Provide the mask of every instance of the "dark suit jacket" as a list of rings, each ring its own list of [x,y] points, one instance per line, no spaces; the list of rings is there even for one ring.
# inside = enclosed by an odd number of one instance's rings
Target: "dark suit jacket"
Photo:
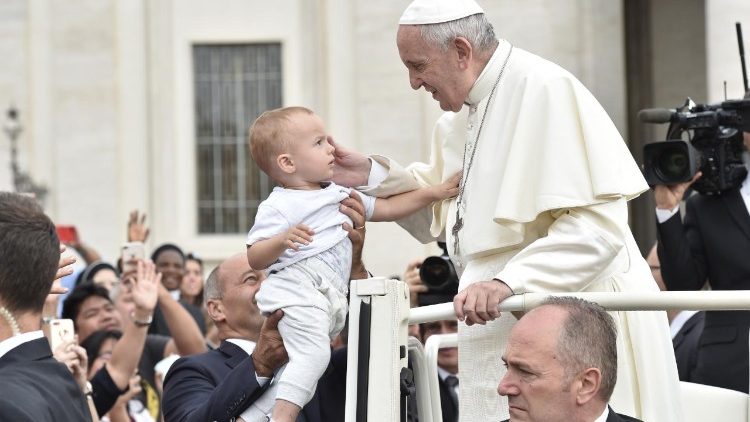
[[[643,421],[624,415],[618,414],[613,411],[611,407],[609,407],[609,414],[607,419],[606,422],[641,422]],[[509,420],[506,420],[502,422],[509,422]]]
[[[454,403],[452,397],[449,392],[449,388],[445,382],[438,375],[438,381],[440,394],[442,418],[443,422],[458,422],[458,410],[457,403]]]
[[[91,417],[83,394],[65,365],[54,360],[46,337],[20,344],[0,358],[0,420],[5,421],[63,422],[76,421],[91,421]]]
[[[606,422],[643,422],[639,420],[632,417],[615,413],[611,407],[609,407],[609,414],[607,419]]]
[[[707,278],[713,290],[737,290],[750,289],[750,259],[746,258],[750,247],[750,217],[738,189],[716,196],[694,195],[688,199],[684,222],[676,215],[658,226],[659,245],[658,250],[663,278],[669,290],[699,290]],[[705,326],[699,342],[697,361],[693,381],[700,383],[748,392],[748,329],[750,325],[750,312],[712,312],[708,311],[705,317]]]
[[[241,348],[229,342],[223,341],[219,348],[202,354],[181,358],[170,368],[164,383],[162,406],[165,422],[184,422],[227,421],[239,415],[267,389],[258,385],[252,360]],[[334,397],[329,393],[320,391],[332,400],[326,410],[321,409],[319,393],[304,407],[302,414],[307,422],[332,421],[343,420],[345,396]],[[326,414],[339,413],[330,409],[340,407],[341,418],[320,416]],[[329,390],[319,387],[320,390]]]
[[[703,330],[705,319],[705,312],[698,312],[689,318],[672,339],[680,381],[693,382],[693,372],[697,365],[697,357],[699,341]]]

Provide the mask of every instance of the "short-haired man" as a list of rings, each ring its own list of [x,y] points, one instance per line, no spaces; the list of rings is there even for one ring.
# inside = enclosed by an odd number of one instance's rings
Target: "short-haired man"
[[[91,421],[91,416],[82,391],[65,365],[54,360],[48,343],[41,331],[42,311],[45,300],[50,290],[57,271],[60,254],[59,240],[54,225],[32,198],[0,191],[0,381],[0,421]]]
[[[550,297],[542,305],[523,316],[511,331],[503,358],[507,370],[498,387],[498,394],[508,397],[511,422],[611,422],[638,421],[633,418],[614,413],[608,404],[617,380],[617,334],[614,319],[600,306],[577,298],[567,297]]]

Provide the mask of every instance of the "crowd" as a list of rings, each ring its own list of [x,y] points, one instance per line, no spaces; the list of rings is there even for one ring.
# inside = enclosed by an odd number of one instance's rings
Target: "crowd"
[[[431,335],[457,333],[460,347],[440,350],[437,368],[443,420],[577,421],[582,422],[681,421],[677,378],[748,392],[747,313],[698,313],[608,312],[597,305],[573,298],[551,298],[525,315],[500,315],[496,305],[511,295],[528,292],[635,291],[673,290],[702,288],[706,281],[715,289],[741,289],[747,279],[743,261],[720,248],[748,243],[750,189],[688,200],[684,223],[678,205],[689,184],[655,187],[660,243],[643,259],[628,228],[627,201],[647,190],[644,179],[606,113],[583,85],[562,68],[497,38],[481,7],[473,0],[414,0],[403,13],[396,36],[398,52],[408,72],[411,88],[427,90],[446,112],[436,124],[430,162],[403,167],[389,157],[361,155],[334,142],[321,118],[305,107],[290,107],[264,112],[249,129],[248,144],[256,164],[278,185],[260,206],[244,246],[208,273],[201,258],[170,242],[155,247],[147,260],[145,248],[150,232],[144,213],[132,212],[126,227],[127,243],[118,262],[104,262],[96,249],[75,237],[62,244],[54,225],[34,200],[20,194],[0,193],[0,419],[17,421],[344,421],[348,283],[371,276],[362,260],[366,221],[396,221],[422,242],[441,238],[457,270],[453,281],[435,292],[420,275],[421,259],[410,263],[404,274],[413,306],[453,301],[457,320],[431,322],[410,328],[409,334],[425,342]],[[409,401],[406,418],[420,420],[414,401]],[[715,217],[726,213],[740,223],[739,229]]]

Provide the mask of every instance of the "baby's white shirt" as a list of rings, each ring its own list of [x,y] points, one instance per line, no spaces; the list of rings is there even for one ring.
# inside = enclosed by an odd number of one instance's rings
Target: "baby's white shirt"
[[[347,237],[347,233],[341,225],[346,222],[352,225],[351,219],[339,211],[340,202],[349,196],[351,189],[331,183],[321,190],[298,190],[275,187],[269,197],[259,205],[254,224],[248,234],[246,244],[249,246],[260,240],[267,239],[286,231],[299,224],[305,224],[314,231],[313,240],[309,245],[299,245],[299,250],[286,249],[275,263],[268,267],[268,271],[276,271],[301,260],[323,252]],[[365,219],[370,220],[373,214],[376,198],[358,192],[365,208]]]

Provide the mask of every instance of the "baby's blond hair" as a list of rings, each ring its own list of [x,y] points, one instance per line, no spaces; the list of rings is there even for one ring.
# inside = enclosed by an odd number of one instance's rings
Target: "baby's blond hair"
[[[249,130],[249,137],[250,150],[252,157],[258,166],[268,175],[274,177],[276,166],[276,158],[281,154],[287,152],[291,140],[286,135],[288,131],[291,116],[298,113],[302,113],[310,115],[315,114],[312,110],[299,106],[292,106],[267,111],[261,114],[255,121]]]

